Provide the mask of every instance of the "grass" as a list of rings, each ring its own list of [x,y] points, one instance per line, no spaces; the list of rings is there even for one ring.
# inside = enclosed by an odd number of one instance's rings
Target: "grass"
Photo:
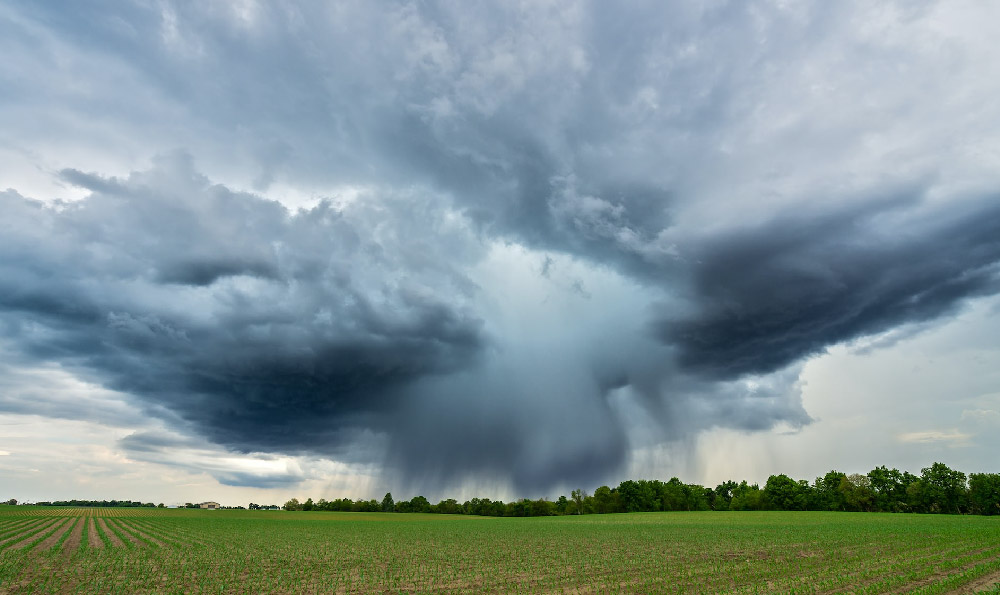
[[[0,507],[0,536],[19,536],[0,543],[0,594],[17,593],[481,593],[641,592],[646,593],[948,593],[972,589],[995,592],[1000,578],[1000,519],[983,517],[829,513],[648,513],[538,518],[489,518],[409,514]],[[52,516],[103,518],[122,545],[104,541],[104,548],[92,548],[85,537],[70,548],[65,538],[42,550],[37,544],[53,532]],[[12,548],[21,539],[33,547]]]

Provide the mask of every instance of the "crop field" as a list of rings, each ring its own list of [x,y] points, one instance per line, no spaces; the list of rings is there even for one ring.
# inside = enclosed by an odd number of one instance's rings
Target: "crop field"
[[[668,593],[1000,593],[1000,519],[990,517],[776,512],[641,513],[574,517],[496,518],[410,514],[248,511],[41,508],[0,506],[0,593],[594,593],[615,592]]]

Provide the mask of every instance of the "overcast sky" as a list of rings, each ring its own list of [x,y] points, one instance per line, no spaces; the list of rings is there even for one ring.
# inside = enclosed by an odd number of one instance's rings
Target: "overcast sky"
[[[915,472],[937,460],[966,472],[997,471],[1000,430],[1000,47],[994,41],[1000,5],[977,2],[452,2],[136,2],[0,3],[0,406],[0,497],[27,500],[78,498],[281,503],[289,497],[459,497],[548,497],[632,478],[680,479],[712,485],[728,479],[763,482],[773,472],[809,480],[828,471],[863,472],[882,464]]]

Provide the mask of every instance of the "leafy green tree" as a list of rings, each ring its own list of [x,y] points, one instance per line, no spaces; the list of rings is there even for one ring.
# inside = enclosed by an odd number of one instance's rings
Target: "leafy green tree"
[[[805,510],[808,500],[807,485],[805,488],[798,482],[783,474],[770,476],[765,484],[764,493],[764,500],[768,507],[773,509],[794,511]]]
[[[311,497],[310,497],[303,503],[301,509],[304,511],[312,511],[314,508],[314,503]]]
[[[594,499],[595,511],[600,514],[614,513],[619,511],[619,507],[617,495],[607,486],[602,486],[596,489],[593,497]]]
[[[921,478],[924,488],[922,492],[922,501],[926,512],[960,513],[967,505],[966,477],[964,473],[950,469],[945,464],[936,462],[930,467],[922,469]]]
[[[669,481],[659,484],[659,497],[661,509],[665,511],[679,511],[688,509],[688,500],[687,487],[677,477],[672,477]]]
[[[907,501],[907,487],[918,479],[908,472],[900,472],[897,468],[889,469],[884,466],[879,466],[868,473],[869,483],[874,496],[874,509],[883,512],[904,512],[910,508]]]
[[[842,495],[847,510],[856,511],[871,512],[874,499],[874,494],[870,486],[870,481],[866,475],[856,474],[842,477],[840,482],[839,491]]]
[[[636,512],[646,510],[643,506],[642,498],[640,494],[639,482],[632,480],[627,480],[620,483],[617,489],[621,506],[624,512]]]
[[[288,511],[292,511],[301,510],[302,506],[297,499],[293,497],[283,505],[284,510]]]
[[[924,482],[919,478],[907,485],[906,493],[907,510],[921,513],[930,512],[927,505],[928,501],[925,496],[926,488]]]
[[[575,514],[584,514],[584,502],[588,497],[585,491],[581,489],[576,489],[571,492],[571,497],[573,502],[576,506]]]
[[[459,514],[462,512],[461,507],[455,499],[446,499],[448,500],[443,500],[436,505],[436,512],[443,514]]]
[[[543,498],[538,500],[528,502],[530,516],[551,516],[555,514],[555,504]]]
[[[710,510],[710,502],[709,498],[714,494],[713,490],[697,484],[687,484],[688,493],[687,496],[687,510],[694,511],[705,511]]]
[[[401,501],[394,504],[394,512],[401,513],[409,513],[414,512],[411,505],[410,501]]]
[[[765,507],[764,495],[757,484],[749,485],[744,479],[734,490],[733,497],[730,505],[732,510],[763,510]]]
[[[728,480],[715,487],[714,491],[714,498],[712,504],[713,510],[730,510],[731,502],[734,494],[734,490],[740,485],[734,481]]]
[[[410,507],[413,512],[421,513],[425,513],[430,512],[431,506],[428,500],[423,496],[417,496],[413,497],[410,501]]]
[[[969,477],[969,499],[971,512],[983,515],[993,515],[1000,514],[1000,474],[994,473],[971,473]]]
[[[395,507],[394,506],[394,502],[391,493],[387,492],[383,499],[381,503],[381,510],[384,512],[393,512]]]
[[[822,477],[816,478],[813,485],[813,508],[820,510],[826,510],[841,511],[846,510],[846,504],[843,493],[840,489],[842,479],[846,478],[846,474],[835,470],[831,470]]]
[[[567,514],[567,509],[569,505],[569,501],[565,495],[561,495],[558,499],[555,504],[557,514],[562,515]]]

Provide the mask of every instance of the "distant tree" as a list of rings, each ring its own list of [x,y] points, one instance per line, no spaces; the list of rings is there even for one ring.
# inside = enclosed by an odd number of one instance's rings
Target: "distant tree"
[[[847,510],[869,512],[873,510],[874,493],[871,488],[870,481],[867,475],[856,474],[852,474],[847,476],[842,477],[840,483],[838,490],[842,495]]]
[[[764,500],[770,509],[794,511],[805,510],[808,502],[808,486],[804,486],[798,482],[783,474],[769,476],[765,486]]]
[[[664,483],[656,481],[653,485],[658,488],[658,498],[660,505],[656,508],[666,511],[678,511],[687,510],[687,488],[676,476]]]
[[[813,493],[812,504],[814,508],[821,510],[841,511],[846,510],[846,504],[843,493],[840,491],[841,481],[846,478],[846,474],[835,470],[831,470],[822,477],[815,480],[813,486]]]
[[[1000,474],[994,473],[971,473],[969,477],[969,499],[971,512],[983,515],[995,515],[1000,514]]]
[[[13,498],[6,501],[7,506],[8,505],[15,506],[19,502],[15,499]]]
[[[584,503],[586,498],[588,497],[585,491],[581,489],[571,491],[571,497],[576,506],[576,514],[584,514]]]
[[[765,506],[764,495],[757,484],[750,485],[744,480],[733,490],[733,497],[730,505],[732,510],[763,510]]]
[[[558,499],[555,504],[556,509],[556,513],[560,515],[567,514],[567,508],[569,505],[569,501],[565,495],[560,495]]]
[[[413,496],[409,503],[412,512],[421,513],[425,513],[430,512],[431,505],[427,499],[423,496]]]
[[[907,496],[907,488],[919,478],[908,472],[900,472],[897,468],[889,469],[884,466],[879,466],[868,473],[869,483],[873,493],[875,510],[885,512],[903,512],[910,509]]]
[[[300,503],[297,499],[293,497],[283,505],[284,510],[289,511],[297,511],[302,509],[302,505]]]
[[[158,505],[157,503],[157,508],[165,508],[165,505],[163,503],[159,503]]]
[[[608,486],[600,486],[594,493],[594,500],[596,512],[600,514],[614,513],[619,511],[617,494],[613,492]]]
[[[704,487],[698,484],[686,484],[686,510],[691,511],[701,511],[710,510],[709,497],[713,494],[713,490]]]
[[[381,504],[381,508],[383,512],[393,512],[395,507],[394,506],[394,501],[391,494],[387,492],[383,499]]]
[[[440,501],[432,512],[436,512],[442,514],[459,514],[462,512],[461,507],[455,499],[449,499]]]
[[[936,462],[930,467],[922,469],[921,476],[921,481],[923,485],[922,498],[925,510],[929,512],[960,513],[967,505],[966,477],[964,473],[950,469],[945,464]]]
[[[620,510],[626,512],[652,511],[660,509],[661,505],[659,495],[661,482],[657,481],[637,480],[627,480],[620,483],[617,489]]]
[[[906,506],[909,511],[921,513],[932,512],[927,506],[928,502],[926,496],[926,487],[923,481],[918,478],[907,485],[906,490]]]
[[[314,503],[311,497],[310,497],[303,503],[301,509],[304,511],[312,511],[314,508]]]
[[[715,495],[712,504],[713,510],[730,510],[730,505],[734,494],[734,490],[739,486],[735,481],[729,480],[717,486],[714,491]]]
[[[410,502],[405,500],[400,501],[395,503],[393,512],[402,513],[409,513],[413,512]]]

